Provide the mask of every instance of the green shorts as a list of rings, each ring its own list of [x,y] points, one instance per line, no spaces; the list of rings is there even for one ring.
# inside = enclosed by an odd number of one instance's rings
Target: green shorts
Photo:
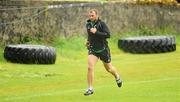
[[[98,52],[92,51],[94,50],[90,48],[88,52],[88,55],[94,55],[99,58],[101,58],[99,59],[106,63],[110,63],[111,61],[110,49],[108,47],[106,48],[101,52],[97,53]]]

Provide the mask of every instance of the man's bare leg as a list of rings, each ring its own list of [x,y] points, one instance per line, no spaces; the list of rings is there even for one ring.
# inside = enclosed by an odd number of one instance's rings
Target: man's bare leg
[[[118,87],[121,87],[122,85],[122,80],[121,80],[119,75],[116,69],[111,63],[107,63],[103,62],[105,69],[115,77]]]
[[[89,95],[93,93],[93,86],[94,73],[94,69],[95,65],[98,60],[98,58],[96,56],[92,55],[88,55],[88,71],[87,75],[88,87],[88,89],[85,94],[84,92],[84,95]],[[91,90],[92,92],[90,92]],[[88,91],[89,91],[89,92],[88,93]]]

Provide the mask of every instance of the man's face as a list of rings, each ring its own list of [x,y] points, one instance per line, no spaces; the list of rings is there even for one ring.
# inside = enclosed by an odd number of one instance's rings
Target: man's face
[[[88,16],[91,21],[95,21],[97,18],[97,14],[93,11],[91,12],[90,13],[89,11]]]

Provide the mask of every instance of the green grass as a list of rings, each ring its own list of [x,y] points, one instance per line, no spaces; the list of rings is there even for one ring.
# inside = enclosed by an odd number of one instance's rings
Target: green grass
[[[178,36],[177,43],[177,51],[169,53],[155,54],[133,54],[125,53],[121,51],[117,48],[117,38],[110,39],[110,46],[112,54],[112,62],[113,64],[121,74],[124,81],[123,87],[120,89],[117,87],[113,77],[108,73],[104,69],[100,60],[96,65],[95,70],[95,77],[94,84],[95,92],[92,96],[84,97],[83,94],[87,87],[86,79],[87,65],[87,54],[85,46],[84,48],[85,39],[82,37],[75,37],[70,39],[66,40],[62,38],[61,39],[57,38],[55,42],[52,46],[56,47],[57,51],[57,59],[56,64],[52,65],[35,65],[15,64],[7,62],[3,59],[3,48],[1,48],[0,53],[0,102],[179,102],[180,100],[180,41]]]

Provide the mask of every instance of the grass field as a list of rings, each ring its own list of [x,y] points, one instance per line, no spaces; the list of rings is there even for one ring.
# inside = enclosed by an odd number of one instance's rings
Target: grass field
[[[120,72],[123,79],[123,87],[119,89],[116,84],[114,78],[110,74],[106,72],[100,60],[96,65],[95,70],[95,78],[94,83],[95,93],[91,96],[86,97],[83,94],[87,87],[86,79],[87,65],[87,57],[86,48],[82,47],[85,40],[84,38],[77,38],[66,41],[62,39],[53,44],[57,50],[57,59],[56,64],[52,65],[36,65],[14,64],[7,62],[3,59],[3,51],[1,47],[0,54],[0,102],[180,102],[180,42],[178,38],[177,43],[177,51],[169,53],[155,54],[133,54],[125,53],[121,51],[117,48],[117,43],[116,39],[111,39],[110,43],[112,55],[112,63],[118,70]],[[72,50],[69,50],[71,46]],[[72,43],[77,45],[72,45]]]

